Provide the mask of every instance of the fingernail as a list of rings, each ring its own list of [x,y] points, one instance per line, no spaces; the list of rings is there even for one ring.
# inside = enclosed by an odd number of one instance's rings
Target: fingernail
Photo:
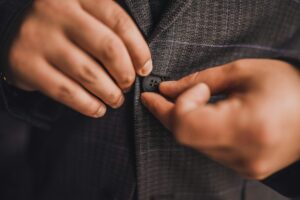
[[[115,110],[116,109],[122,106],[125,100],[125,99],[123,95],[121,95],[116,105],[112,106]]]
[[[140,73],[141,76],[146,76],[150,74],[153,69],[153,64],[151,59],[147,61],[145,65],[141,68]]]
[[[99,118],[105,115],[106,111],[106,107],[102,105],[101,105],[98,110],[94,116],[95,118]]]
[[[203,93],[206,92],[206,91],[208,87],[205,83],[202,83],[198,84],[197,88],[198,86],[198,91],[199,93]]]

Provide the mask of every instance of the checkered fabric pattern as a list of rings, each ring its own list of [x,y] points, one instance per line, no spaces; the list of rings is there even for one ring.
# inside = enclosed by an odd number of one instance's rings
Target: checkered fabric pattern
[[[300,61],[300,3],[292,0],[261,0],[257,1],[249,0],[227,0],[223,1],[209,0],[189,0],[185,1],[171,1],[166,13],[148,36],[154,62],[154,75],[165,76],[176,79],[194,72],[242,58],[258,58],[291,59]],[[230,170],[223,167],[204,156],[192,150],[178,145],[167,131],[149,113],[140,103],[140,82],[137,81],[135,95],[135,123],[136,149],[138,169],[138,190],[140,199],[146,200],[150,199],[207,200],[227,200],[247,199],[251,200],[262,199],[285,199],[255,182],[248,182],[243,180]],[[138,15],[133,12],[137,22],[141,22]]]
[[[50,129],[44,130],[32,127],[26,152],[17,168],[11,168],[4,178],[0,178],[0,199],[77,200],[132,200],[136,198],[140,200],[280,200],[287,199],[257,182],[244,180],[230,170],[214,162],[200,153],[178,145],[174,139],[142,105],[140,100],[141,88],[141,80],[137,79],[134,91],[127,96],[125,106],[118,110],[110,110],[104,119],[91,119],[66,109],[58,118],[49,124]],[[242,58],[267,58],[282,59],[300,63],[300,0],[170,0],[160,20],[154,25],[148,0],[125,0],[121,2],[133,17],[148,41],[151,49],[154,63],[153,74],[176,79],[194,72]]]

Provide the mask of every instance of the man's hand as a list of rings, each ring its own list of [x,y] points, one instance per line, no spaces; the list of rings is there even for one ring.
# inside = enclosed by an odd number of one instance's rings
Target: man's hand
[[[86,115],[93,117],[100,117],[104,115],[106,110],[106,104],[114,108],[120,107],[124,100],[123,93],[129,90],[134,82],[136,73],[142,76],[148,75],[152,69],[152,64],[150,51],[140,32],[132,20],[118,4],[111,0],[35,0],[32,8],[23,22],[19,33],[10,50],[9,59],[10,63],[9,76],[11,82],[19,88],[27,90],[37,90],[62,103]]]
[[[300,156],[300,74],[295,68],[285,62],[262,59],[245,59],[192,74],[178,81],[163,82],[160,86],[160,92],[170,99],[175,99],[175,104],[162,96],[154,93],[142,93],[142,99],[144,103],[150,110],[169,130],[173,132],[178,141],[182,144],[196,149],[213,159],[235,170],[242,175],[249,178],[262,179],[298,160]],[[210,92],[213,94],[226,93],[230,96],[227,99],[214,104],[206,104],[210,98]]]

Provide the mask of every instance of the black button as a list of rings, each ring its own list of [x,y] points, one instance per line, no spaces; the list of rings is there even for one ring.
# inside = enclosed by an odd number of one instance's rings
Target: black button
[[[148,76],[143,78],[142,83],[142,88],[143,92],[159,92],[159,85],[161,82],[170,80],[170,78],[165,76],[160,76],[151,74],[151,75]]]
[[[158,92],[159,90],[159,84],[163,81],[167,80],[167,78],[165,77],[158,76],[154,75],[150,75],[147,77],[143,78],[142,83],[142,88],[143,92]]]

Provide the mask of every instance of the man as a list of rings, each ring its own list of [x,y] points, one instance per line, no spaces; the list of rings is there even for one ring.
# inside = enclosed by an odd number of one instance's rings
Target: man
[[[2,199],[184,199],[231,199],[286,199],[262,184],[242,177],[261,180],[275,173],[265,183],[286,195],[296,197],[298,192],[293,177],[299,176],[297,163],[300,154],[299,145],[300,94],[299,90],[300,80],[297,68],[300,58],[300,4],[297,0],[231,1],[139,1],[125,0],[118,3],[110,0],[36,0],[32,2],[25,0],[1,1],[1,39],[3,80],[1,85],[3,101],[6,111],[31,128],[26,128],[22,152],[13,164],[3,168],[4,176],[1,191]],[[207,106],[211,94],[221,101]],[[74,110],[61,107],[60,102]],[[284,188],[286,178],[289,186]],[[146,108],[150,110],[157,119],[152,116]],[[137,26],[127,13],[131,14]],[[1,126],[9,127],[1,121]],[[175,134],[176,141],[170,132]],[[9,138],[10,134],[2,134]]]

